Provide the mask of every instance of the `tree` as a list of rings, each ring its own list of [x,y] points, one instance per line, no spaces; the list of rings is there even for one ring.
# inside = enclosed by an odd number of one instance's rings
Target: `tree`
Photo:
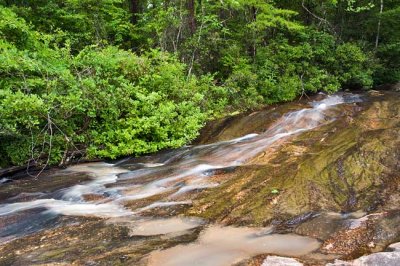
[[[380,0],[380,7],[378,23],[376,36],[375,45],[375,49],[379,48],[378,47],[380,34],[381,22],[381,18],[383,11],[384,4],[383,0]]]
[[[188,27],[192,36],[195,32],[196,30],[196,26],[195,9],[195,0],[187,0],[187,4],[188,18]]]
[[[138,0],[130,0],[129,3],[131,15],[131,20],[132,24],[137,24],[138,20],[138,16],[140,13],[140,1]]]

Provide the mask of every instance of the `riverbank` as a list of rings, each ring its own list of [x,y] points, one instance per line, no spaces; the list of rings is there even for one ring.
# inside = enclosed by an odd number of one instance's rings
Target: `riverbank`
[[[108,164],[100,163],[79,164],[60,171],[49,172],[37,179],[21,179],[0,185],[0,252],[0,263],[8,265],[62,263],[82,265],[89,263],[130,265],[163,264],[177,265],[197,258],[200,265],[231,265],[261,265],[271,254],[295,258],[306,265],[324,265],[337,259],[350,260],[366,254],[384,251],[387,246],[400,240],[399,181],[399,156],[400,96],[398,92],[371,91],[367,93],[353,94],[345,93],[327,97],[321,95],[312,100],[284,104],[275,107],[214,122],[217,129],[199,139],[203,145],[194,145],[139,158],[128,158]]]

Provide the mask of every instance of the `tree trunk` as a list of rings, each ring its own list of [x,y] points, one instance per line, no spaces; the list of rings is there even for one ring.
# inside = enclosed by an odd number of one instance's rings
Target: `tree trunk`
[[[253,32],[253,40],[252,55],[253,61],[255,64],[255,61],[257,53],[257,36],[256,32]],[[252,21],[255,22],[257,21],[257,8],[254,6],[252,6],[251,9]]]
[[[193,0],[187,0],[187,4],[188,18],[188,27],[192,35],[195,33],[196,29],[195,9],[195,1]]]
[[[131,23],[133,24],[137,24],[138,20],[138,14],[140,13],[139,0],[130,0],[129,3],[130,10],[131,14]]]
[[[383,9],[384,5],[383,0],[381,0],[380,3],[380,10],[378,22],[377,32],[375,44],[375,49],[377,49],[379,44],[380,33],[381,23],[381,18],[383,11]]]

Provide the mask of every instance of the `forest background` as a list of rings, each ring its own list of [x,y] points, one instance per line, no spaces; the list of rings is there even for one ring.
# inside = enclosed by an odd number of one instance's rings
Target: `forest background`
[[[214,0],[31,0],[0,0],[0,167],[15,165],[64,165],[77,158],[113,158],[129,155],[139,155],[184,145],[194,139],[207,120],[275,103],[287,101],[320,91],[330,93],[343,89],[366,89],[400,80],[400,0]]]

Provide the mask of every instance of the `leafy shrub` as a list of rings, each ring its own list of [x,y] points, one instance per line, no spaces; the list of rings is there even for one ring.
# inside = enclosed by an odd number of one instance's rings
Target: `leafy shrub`
[[[35,43],[35,47],[28,50],[21,50],[12,42],[3,42],[1,46],[0,63],[1,88],[0,97],[0,129],[1,163],[6,164],[22,164],[32,158],[40,163],[46,161],[49,153],[49,163],[64,162],[68,156],[78,151],[88,157],[105,157],[114,158],[119,156],[152,152],[162,149],[182,146],[196,136],[206,117],[212,115],[224,106],[224,102],[211,105],[203,103],[207,93],[213,90],[217,95],[221,91],[207,77],[186,79],[184,65],[168,54],[153,50],[141,56],[110,46],[103,47],[87,46],[76,55],[72,54],[69,48],[51,48],[43,41],[19,19],[11,15],[17,21],[15,31],[26,30]],[[0,29],[4,28],[4,24],[0,24]]]
[[[355,44],[349,43],[337,44],[331,35],[318,32],[308,29],[307,33],[303,32],[290,40],[282,36],[273,40],[266,46],[258,49],[255,62],[251,63],[245,56],[232,58],[226,55],[223,59],[232,71],[227,81],[227,87],[232,88],[237,88],[234,92],[236,102],[229,102],[233,105],[251,107],[264,103],[268,104],[285,101],[290,101],[303,94],[321,91],[332,93],[342,88],[352,87],[361,88],[370,88],[373,83],[372,77],[375,62]]]

